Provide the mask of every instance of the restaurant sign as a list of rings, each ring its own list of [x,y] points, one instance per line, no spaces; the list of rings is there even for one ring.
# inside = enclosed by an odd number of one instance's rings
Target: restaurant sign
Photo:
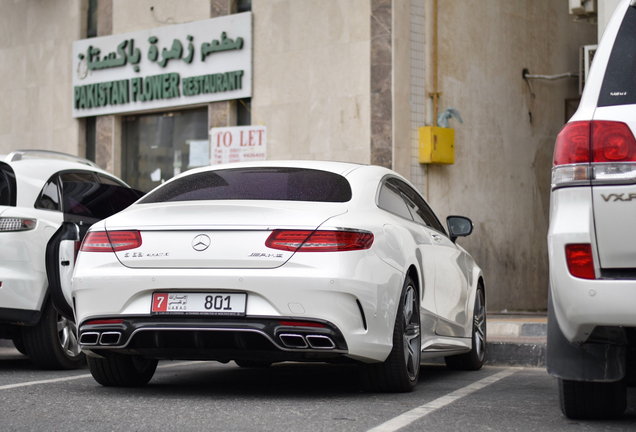
[[[157,28],[131,33],[79,40],[73,43],[73,118],[167,108],[225,100],[247,98],[252,96],[252,12],[247,12],[212,19]]]

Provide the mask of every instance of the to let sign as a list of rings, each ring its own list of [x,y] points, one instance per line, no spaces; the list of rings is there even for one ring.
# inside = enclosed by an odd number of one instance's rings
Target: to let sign
[[[210,131],[211,155],[211,165],[237,162],[256,161],[266,160],[266,126],[245,126],[243,127],[213,128]]]

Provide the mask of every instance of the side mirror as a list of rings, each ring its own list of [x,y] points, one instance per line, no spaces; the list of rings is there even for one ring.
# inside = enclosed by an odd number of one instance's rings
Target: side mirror
[[[473,230],[473,223],[469,218],[461,216],[447,216],[447,224],[450,236],[451,241],[455,242],[458,237],[463,237],[467,236],[471,234]]]

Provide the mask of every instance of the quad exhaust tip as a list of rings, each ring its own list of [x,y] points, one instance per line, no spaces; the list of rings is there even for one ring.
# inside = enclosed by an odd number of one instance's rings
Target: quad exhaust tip
[[[323,335],[306,335],[306,339],[311,348],[316,349],[333,349],[336,347],[335,344],[330,337]]]
[[[80,339],[80,344],[87,346],[95,346],[97,345],[110,346],[119,344],[122,336],[121,332],[105,332],[101,333],[97,332],[86,332],[81,334]]]
[[[306,349],[308,348],[326,350],[335,349],[336,345],[330,337],[323,335],[310,335],[292,334],[286,333],[279,336],[285,347],[295,349]]]
[[[106,332],[102,333],[99,341],[100,345],[117,345],[119,342],[121,338],[121,332]]]
[[[85,332],[87,333],[82,333],[80,339],[80,343],[84,345],[97,345],[99,338],[100,334],[97,332]]]

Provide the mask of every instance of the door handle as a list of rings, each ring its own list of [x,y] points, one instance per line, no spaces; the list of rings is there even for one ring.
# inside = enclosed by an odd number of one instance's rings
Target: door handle
[[[440,235],[432,234],[431,236],[434,241],[439,244],[442,240],[442,237]]]

